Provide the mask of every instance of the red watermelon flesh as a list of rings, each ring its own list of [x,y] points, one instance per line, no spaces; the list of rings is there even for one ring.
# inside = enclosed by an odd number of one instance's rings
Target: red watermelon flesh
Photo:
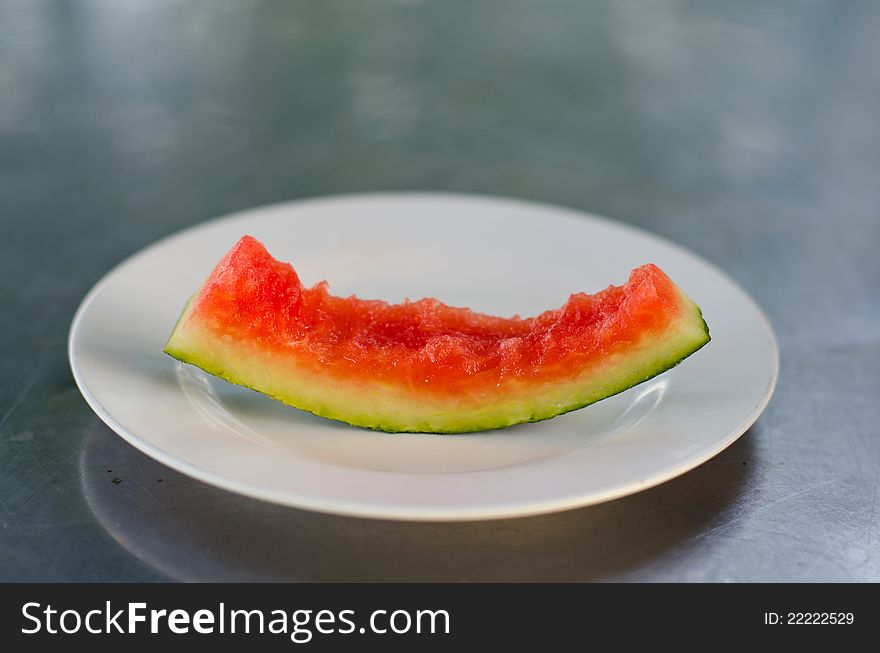
[[[258,240],[246,235],[223,258],[183,312],[165,349],[168,354],[234,383],[250,387],[293,406],[359,426],[395,432],[455,432],[478,431],[549,418],[613,395],[669,369],[709,341],[708,329],[697,306],[656,266],[649,263],[632,271],[625,286],[611,286],[595,294],[575,293],[562,307],[531,318],[502,318],[448,306],[432,298],[395,304],[380,301],[330,295],[327,282],[304,288],[291,264],[276,261]]]

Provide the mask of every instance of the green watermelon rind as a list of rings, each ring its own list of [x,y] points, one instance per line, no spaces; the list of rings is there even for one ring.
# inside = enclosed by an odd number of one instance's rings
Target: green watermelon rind
[[[561,415],[576,411],[617,395],[653,379],[681,364],[685,360],[708,344],[711,340],[708,326],[698,306],[694,305],[695,310],[703,326],[704,339],[694,341],[684,353],[672,356],[668,359],[657,363],[656,368],[645,376],[637,375],[624,382],[619,388],[592,400],[582,403],[578,403],[560,411],[542,416],[538,416],[521,423],[535,423],[548,420]]]

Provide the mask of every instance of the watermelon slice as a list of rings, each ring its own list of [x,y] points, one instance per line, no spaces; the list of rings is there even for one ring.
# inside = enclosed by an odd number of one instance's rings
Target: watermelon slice
[[[291,265],[275,260],[258,240],[246,235],[223,258],[181,314],[164,352],[228,381],[251,388],[292,406],[357,426],[386,431],[452,433],[486,430],[547,419],[588,405],[639,384],[674,366],[709,342],[709,332],[698,307],[654,264],[635,268],[624,286],[612,286],[596,294],[574,293],[563,307],[531,318],[501,318],[452,307],[430,298],[398,304],[330,295],[326,281],[306,289]]]

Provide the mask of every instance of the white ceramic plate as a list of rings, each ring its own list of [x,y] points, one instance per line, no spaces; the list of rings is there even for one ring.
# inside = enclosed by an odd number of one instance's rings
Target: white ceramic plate
[[[116,267],[86,296],[71,325],[69,355],[74,377],[87,402],[110,427],[137,448],[174,469],[216,486],[266,500],[314,510],[370,517],[421,520],[471,520],[529,515],[596,503],[645,489],[688,471],[726,448],[758,418],[773,392],[778,372],[778,351],[771,328],[755,303],[732,281],[702,259],[658,237],[616,223],[569,210],[512,200],[444,194],[383,194],[330,198],[276,205],[240,213],[193,227],[156,243]],[[319,418],[174,361],[161,351],[182,307],[224,253],[246,232],[263,241],[274,256],[292,262],[306,284],[327,278],[334,293],[397,301],[431,295],[451,304],[502,315],[528,315],[561,305],[572,291],[593,291],[625,281],[631,268],[650,261],[660,265],[702,308],[714,340],[678,367],[642,385],[587,408],[543,422],[483,433],[462,435],[382,434]]]

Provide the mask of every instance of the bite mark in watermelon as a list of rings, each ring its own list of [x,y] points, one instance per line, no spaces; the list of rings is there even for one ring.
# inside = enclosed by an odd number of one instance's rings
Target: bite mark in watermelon
[[[432,298],[398,304],[330,295],[326,281],[306,289],[291,265],[275,260],[257,239],[245,235],[222,259],[181,314],[164,352],[235,384],[246,386],[297,408],[357,426],[392,432],[454,433],[487,430],[547,419],[588,405],[621,392],[666,371],[705,345],[711,339],[699,309],[656,265],[648,264],[633,270],[625,286],[611,286],[595,294],[574,293],[563,307],[529,318],[502,318],[448,306]]]

